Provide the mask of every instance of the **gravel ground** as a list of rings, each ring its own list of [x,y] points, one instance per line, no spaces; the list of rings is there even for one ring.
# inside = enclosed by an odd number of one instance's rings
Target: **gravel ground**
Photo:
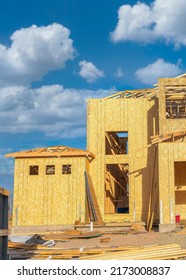
[[[88,248],[93,247],[99,247],[122,246],[138,246],[159,245],[175,243],[176,243],[180,244],[182,248],[186,249],[186,230],[185,228],[183,229],[178,229],[174,232],[168,233],[160,233],[155,231],[157,230],[153,230],[150,232],[141,232],[119,234],[113,233],[115,234],[102,234],[102,236],[93,238],[85,239],[69,239],[69,241],[68,242],[64,242],[56,241],[56,247],[61,246],[59,247],[68,248],[79,248],[84,247]],[[109,242],[103,243],[100,241],[105,238],[109,238]],[[184,234],[179,234],[179,232],[184,232]]]

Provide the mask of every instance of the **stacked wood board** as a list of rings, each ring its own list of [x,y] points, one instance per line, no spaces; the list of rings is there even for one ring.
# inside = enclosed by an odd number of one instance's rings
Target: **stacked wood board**
[[[113,260],[111,259],[118,260],[162,260],[177,259],[186,257],[186,249],[182,249],[180,245],[178,244],[170,244],[166,245],[157,245],[147,246],[139,248],[132,247],[125,250],[113,252],[107,252],[100,255],[89,256],[85,256],[79,258],[81,259],[96,260]]]
[[[36,245],[14,244],[9,244],[9,253],[11,259],[65,259],[96,260],[159,260],[171,260],[183,258],[186,258],[186,249],[182,249],[179,244],[173,243],[174,244],[160,245],[155,245],[139,247],[131,246],[107,247],[81,248],[71,248],[67,249],[60,247],[55,247],[47,248],[41,245],[34,246]]]

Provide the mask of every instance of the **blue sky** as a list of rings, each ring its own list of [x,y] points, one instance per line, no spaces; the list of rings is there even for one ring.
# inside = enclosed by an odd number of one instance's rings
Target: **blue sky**
[[[0,94],[1,98],[0,111],[0,184],[3,188],[12,189],[13,185],[13,160],[4,158],[4,154],[36,147],[59,145],[69,146],[86,149],[86,98],[101,98],[119,90],[151,87],[159,77],[170,77],[179,75],[185,72],[186,46],[186,0],[127,1],[113,0],[77,0],[30,0],[4,1],[0,0]]]

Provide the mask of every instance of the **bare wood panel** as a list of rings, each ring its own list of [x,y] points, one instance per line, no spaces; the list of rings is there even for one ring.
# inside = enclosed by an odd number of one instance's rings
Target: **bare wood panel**
[[[92,153],[96,155],[95,159],[90,163],[90,171],[101,212],[104,219],[104,221],[121,221],[126,220],[130,221],[137,220],[139,221],[147,219],[147,211],[148,207],[144,206],[148,203],[148,193],[151,182],[152,167],[153,163],[150,159],[153,150],[148,149],[148,145],[150,142],[151,131],[153,131],[153,124],[152,119],[155,118],[155,132],[158,133],[158,125],[157,112],[157,104],[155,100],[141,99],[132,99],[92,99],[88,101],[87,139],[88,148]],[[107,200],[105,200],[105,168],[106,164],[122,164],[124,163],[129,164],[130,175],[129,176],[129,186],[130,190],[129,205],[130,210],[128,214],[106,214],[111,206]],[[105,155],[105,131],[115,131],[120,132],[124,131],[128,132],[128,154],[122,155]],[[106,188],[109,188],[108,182]]]
[[[86,168],[86,163],[87,159],[84,157],[66,157],[62,158],[31,158],[15,159],[15,174],[14,197],[13,220],[13,226],[63,225],[68,224],[72,224],[80,218],[83,222],[85,218],[85,189],[84,172]],[[29,175],[29,165],[39,165],[39,175]],[[55,165],[55,174],[51,175],[46,175],[46,165]],[[71,164],[71,174],[62,174],[62,165],[67,165]]]
[[[162,203],[162,215],[160,214],[161,219],[161,223],[175,223],[175,215],[181,213],[182,213],[181,219],[186,219],[186,204],[178,205],[180,204],[175,204],[175,190],[178,190],[176,185],[180,182],[179,175],[175,172],[183,172],[181,176],[182,183],[185,179],[186,174],[184,170],[180,169],[180,166],[183,166],[183,162],[186,161],[186,143],[162,143],[158,144],[159,154],[159,181],[160,203]],[[175,173],[177,174],[177,178],[175,181]]]

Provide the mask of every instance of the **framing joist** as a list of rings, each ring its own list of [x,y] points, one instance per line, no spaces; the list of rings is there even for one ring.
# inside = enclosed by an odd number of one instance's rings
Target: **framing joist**
[[[157,92],[157,88],[151,88],[149,89],[130,90],[127,90],[121,91],[109,96],[105,97],[105,99],[116,98],[144,98],[151,97],[155,96]]]

